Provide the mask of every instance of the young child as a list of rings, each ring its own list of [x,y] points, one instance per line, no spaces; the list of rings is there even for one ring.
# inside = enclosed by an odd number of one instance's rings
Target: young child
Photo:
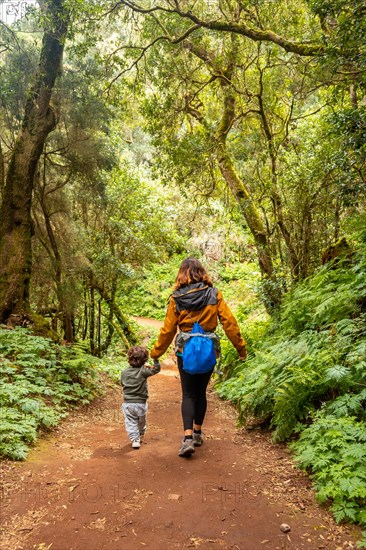
[[[122,406],[122,410],[124,415],[126,430],[129,438],[132,442],[132,448],[136,449],[140,448],[141,442],[146,430],[146,421],[148,390],[147,378],[160,372],[160,364],[158,360],[154,360],[154,366],[145,365],[149,355],[148,350],[141,346],[133,346],[128,351],[128,361],[130,366],[121,373],[121,383],[123,387],[123,391],[124,401]]]

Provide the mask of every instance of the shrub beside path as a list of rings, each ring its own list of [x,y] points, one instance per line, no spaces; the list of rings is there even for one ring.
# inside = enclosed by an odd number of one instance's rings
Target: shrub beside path
[[[74,413],[57,429],[40,441],[25,463],[3,462],[2,467],[3,485],[1,550],[87,550],[186,549],[190,548],[243,550],[312,549],[347,550],[355,548],[359,532],[355,527],[337,525],[326,510],[316,505],[308,477],[295,468],[285,447],[271,443],[269,435],[256,430],[249,432],[236,428],[235,411],[210,391],[207,417],[205,425],[206,441],[189,460],[177,456],[181,439],[180,388],[178,373],[173,361],[168,359],[163,365],[162,373],[149,380],[150,393],[147,435],[139,451],[131,448],[125,433],[121,411],[121,390],[111,385],[105,397]],[[286,533],[281,530],[281,524],[287,524],[291,530]]]

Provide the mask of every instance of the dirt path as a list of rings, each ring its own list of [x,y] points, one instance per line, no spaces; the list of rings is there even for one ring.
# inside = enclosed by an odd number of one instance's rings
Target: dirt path
[[[125,434],[121,412],[121,393],[119,388],[110,388],[106,397],[73,415],[32,451],[27,463],[3,463],[2,535],[1,550],[86,550],[185,549],[189,548],[254,550],[267,549],[355,549],[356,529],[336,526],[327,512],[318,507],[314,502],[308,478],[295,469],[284,447],[271,444],[268,435],[256,431],[248,432],[235,429],[235,411],[226,403],[222,403],[211,391],[205,428],[206,441],[189,460],[177,456],[181,437],[180,386],[177,371],[172,361],[164,363],[162,373],[151,379],[147,435],[140,450],[132,450]],[[285,522],[292,530],[284,534],[279,528]]]
[[[159,329],[162,325],[163,324],[161,321],[154,319],[136,316],[132,317],[138,324],[142,326],[153,327]]]

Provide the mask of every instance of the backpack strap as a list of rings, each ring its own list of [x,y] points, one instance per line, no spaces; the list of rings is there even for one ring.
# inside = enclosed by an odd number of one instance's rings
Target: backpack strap
[[[190,318],[194,324],[195,322],[200,323],[200,321],[203,315],[204,309],[205,311],[206,305],[203,309],[202,307],[201,313],[198,319],[199,320],[194,321],[189,311],[187,309],[187,313]]]

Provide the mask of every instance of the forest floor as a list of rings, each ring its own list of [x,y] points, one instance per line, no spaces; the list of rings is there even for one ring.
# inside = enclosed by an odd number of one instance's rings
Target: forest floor
[[[257,430],[248,431],[236,428],[236,414],[230,404],[220,401],[211,388],[208,394],[208,409],[204,429],[206,440],[190,459],[177,456],[181,440],[180,393],[179,373],[172,359],[162,363],[162,372],[149,380],[149,398],[148,428],[144,442],[139,450],[132,449],[125,433],[121,408],[121,389],[111,384],[105,396],[71,415],[56,429],[40,441],[24,463],[3,462],[2,526],[0,546],[2,550],[87,550],[186,549],[190,548],[246,550],[309,549],[347,550],[355,548],[359,532],[355,527],[337,525],[327,511],[315,502],[309,478],[295,467],[285,446],[272,444],[268,433]],[[281,531],[282,523],[291,527],[287,534]]]

